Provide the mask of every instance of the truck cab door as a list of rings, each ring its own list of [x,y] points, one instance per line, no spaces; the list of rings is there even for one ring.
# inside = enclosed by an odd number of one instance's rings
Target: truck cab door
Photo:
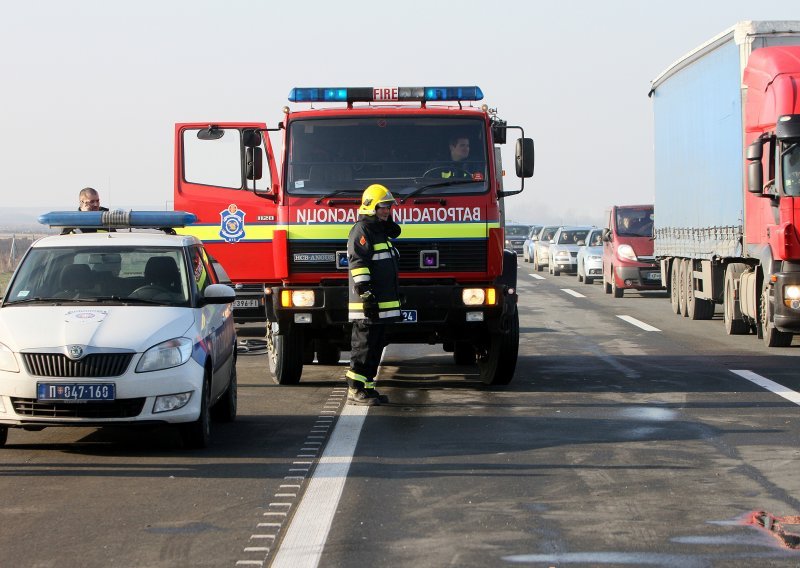
[[[197,223],[179,231],[186,234],[193,234],[202,240],[210,254],[219,262],[234,283],[267,282],[276,280],[273,237],[278,227],[279,182],[273,150],[264,123],[206,123],[175,124],[174,209],[192,212],[197,216]]]

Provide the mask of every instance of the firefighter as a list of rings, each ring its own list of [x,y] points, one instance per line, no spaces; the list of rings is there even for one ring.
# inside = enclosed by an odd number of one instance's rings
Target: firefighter
[[[375,388],[375,380],[385,342],[386,324],[401,319],[399,295],[398,270],[398,254],[390,240],[399,236],[401,232],[400,226],[391,219],[391,208],[395,203],[394,197],[387,188],[379,184],[372,184],[364,191],[358,212],[359,218],[350,231],[347,245],[349,276],[349,319],[353,322],[351,342],[351,357],[350,368],[346,375],[348,386],[348,403],[366,405],[373,405],[388,402],[388,398],[379,394]]]

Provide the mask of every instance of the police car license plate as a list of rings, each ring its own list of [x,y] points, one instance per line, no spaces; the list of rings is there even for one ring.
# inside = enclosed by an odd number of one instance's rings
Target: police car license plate
[[[256,299],[238,299],[234,301],[233,307],[234,309],[239,308],[252,308],[259,307],[259,301]]]
[[[417,322],[417,310],[401,310],[402,323],[412,323]]]
[[[111,401],[115,400],[115,383],[37,383],[37,401],[44,401],[78,402],[95,401]]]

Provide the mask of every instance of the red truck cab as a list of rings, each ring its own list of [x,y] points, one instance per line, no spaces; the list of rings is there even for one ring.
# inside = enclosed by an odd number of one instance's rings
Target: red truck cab
[[[608,212],[607,226],[603,232],[603,280],[605,292],[618,298],[622,297],[625,289],[642,290],[662,290],[660,269],[654,258],[653,229],[654,209],[653,205],[629,205],[627,206],[613,206]]]

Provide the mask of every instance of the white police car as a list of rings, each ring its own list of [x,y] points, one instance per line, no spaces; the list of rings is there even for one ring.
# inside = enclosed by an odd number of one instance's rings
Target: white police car
[[[34,243],[19,264],[0,306],[0,446],[6,443],[9,426],[35,430],[50,426],[91,426],[170,423],[179,425],[185,446],[205,447],[209,441],[211,417],[227,422],[235,419],[237,409],[236,338],[232,308],[235,291],[219,282],[201,242],[196,237],[176,235],[171,228],[193,223],[195,216],[184,212],[105,211],[91,212],[72,211],[43,214],[39,221],[52,227],[80,227],[75,233],[42,238]],[[163,228],[159,231],[137,231],[133,228]]]

